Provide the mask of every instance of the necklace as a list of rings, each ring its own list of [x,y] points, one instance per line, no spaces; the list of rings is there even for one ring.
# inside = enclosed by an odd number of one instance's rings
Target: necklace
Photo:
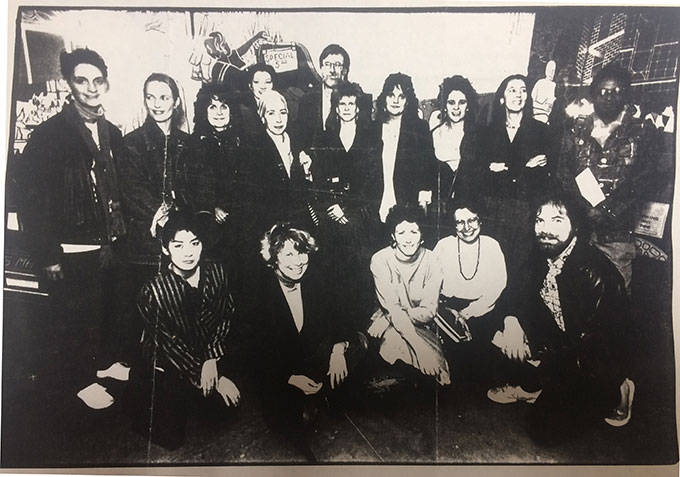
[[[478,245],[477,250],[476,265],[472,276],[468,277],[464,274],[463,269],[461,257],[460,242],[462,241],[458,237],[458,258],[459,270],[462,277],[467,281],[472,280],[476,275],[478,271],[479,264],[480,258],[481,245],[481,241],[478,237],[477,242]]]

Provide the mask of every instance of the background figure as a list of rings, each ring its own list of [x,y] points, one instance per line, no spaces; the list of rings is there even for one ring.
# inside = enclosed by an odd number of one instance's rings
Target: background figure
[[[545,77],[540,79],[535,83],[531,93],[533,108],[533,118],[547,124],[556,98],[555,92],[556,84],[554,80],[556,69],[556,64],[553,60],[549,60],[546,64],[545,71]]]
[[[350,65],[350,56],[342,46],[335,44],[330,44],[324,48],[319,57],[319,65],[322,81],[321,88],[310,91],[301,98],[296,119],[301,135],[302,147],[307,148],[316,144],[317,138],[326,128],[326,122],[332,110],[331,103],[331,92],[341,83],[347,81]]]
[[[449,366],[442,352],[441,344],[437,336],[434,322],[442,280],[441,266],[432,252],[422,246],[423,242],[420,226],[423,220],[423,213],[417,208],[396,205],[388,215],[387,225],[391,232],[392,245],[377,252],[371,260],[371,265],[379,307],[373,315],[368,330],[370,336],[379,340],[379,355],[390,365],[400,361],[415,368],[425,375],[433,376],[440,385],[450,384]]]
[[[104,117],[102,99],[109,87],[107,66],[98,53],[88,49],[77,49],[70,53],[62,52],[60,56],[61,72],[71,91],[70,102],[57,114],[36,128],[24,150],[24,191],[21,209],[29,251],[37,266],[47,276],[57,315],[51,320],[50,338],[60,343],[78,343],[76,348],[62,348],[57,361],[50,364],[61,385],[78,389],[95,379],[95,369],[103,370],[119,358],[114,341],[117,333],[119,262],[118,246],[126,231],[121,209],[117,162],[125,151],[120,131]],[[114,399],[99,385],[85,402],[92,407],[107,407]]]
[[[655,131],[643,128],[641,122],[634,120],[628,107],[630,88],[630,74],[616,65],[611,64],[601,70],[593,80],[590,91],[594,107],[594,113],[577,118],[573,127],[565,132],[558,173],[561,183],[565,189],[580,197],[587,212],[587,224],[592,233],[590,239],[615,265],[624,278],[627,288],[630,292],[632,276],[632,262],[635,255],[635,247],[632,233],[641,204],[641,196],[648,188],[658,167],[657,161],[663,150],[663,141]]]
[[[240,199],[243,190],[238,184],[239,158],[239,148],[241,141],[237,103],[233,94],[220,85],[206,84],[199,91],[194,105],[195,113],[194,117],[195,127],[190,139],[190,152],[191,160],[187,165],[187,172],[195,209],[214,217],[213,237],[209,241],[217,244],[212,248],[222,261],[231,262],[234,258],[233,245],[241,245],[237,232],[242,229],[239,223],[243,218]]]
[[[452,365],[455,369],[454,375],[480,379],[485,377],[490,357],[489,349],[493,335],[501,326],[502,310],[498,310],[498,303],[507,283],[507,276],[504,256],[500,246],[496,240],[481,233],[483,222],[479,206],[469,201],[458,201],[454,211],[455,235],[446,237],[440,240],[434,250],[434,255],[441,264],[443,273],[440,304],[448,309],[454,318],[466,322],[472,337],[471,343],[455,343],[448,341]]]
[[[478,109],[478,96],[468,79],[461,76],[457,75],[444,79],[439,89],[439,96],[437,100],[439,107],[438,115],[439,119],[438,124],[431,131],[435,156],[437,160],[438,170],[436,193],[438,200],[438,207],[437,214],[440,219],[447,213],[451,200],[456,196],[463,196],[477,193],[479,191],[467,191],[465,188],[474,182],[474,177],[466,177],[466,174],[474,174],[477,152],[477,133],[475,125],[476,116]]]
[[[499,242],[507,261],[510,290],[521,289],[525,275],[523,267],[529,256],[532,242],[530,201],[551,188],[551,163],[552,144],[547,126],[532,118],[532,102],[528,96],[526,78],[521,75],[513,75],[506,78],[500,85],[494,98],[492,122],[480,132],[480,150],[476,177],[478,181],[474,189],[482,194],[487,212],[485,231]]]
[[[259,373],[264,401],[270,422],[313,461],[314,457],[309,448],[302,420],[311,420],[315,416],[322,399],[331,397],[331,391],[343,383],[364,354],[367,347],[365,335],[346,327],[338,310],[339,299],[352,299],[342,290],[326,286],[310,256],[318,249],[315,240],[308,232],[285,225],[275,225],[261,240],[261,254],[270,269],[259,275],[249,290],[252,299],[249,320],[253,327],[252,340],[260,344],[255,361],[260,363]]]
[[[248,260],[255,260],[257,256],[253,245],[272,224],[281,221],[293,221],[309,227],[314,226],[308,200],[308,187],[312,180],[311,159],[300,147],[300,143],[296,134],[289,130],[289,119],[287,103],[284,97],[276,91],[268,91],[261,96],[259,106],[260,118],[266,130],[246,145],[243,154],[241,182],[244,186],[244,208],[252,212],[245,232],[250,247]]]
[[[386,78],[382,91],[376,101],[376,136],[382,139],[382,147],[371,170],[367,172],[367,178],[373,185],[376,203],[376,222],[385,223],[388,212],[395,205],[416,204],[425,210],[432,202],[432,196],[436,186],[436,168],[431,136],[426,122],[418,117],[418,102],[410,76],[400,73],[393,73]]]
[[[248,89],[242,93],[239,107],[242,123],[242,130],[244,134],[250,137],[257,137],[263,132],[264,126],[260,118],[258,110],[258,104],[262,95],[266,92],[277,89],[277,82],[276,73],[271,65],[256,63],[247,69]]]
[[[552,194],[542,201],[536,210],[534,231],[539,251],[530,273],[528,292],[516,316],[506,317],[504,330],[494,337],[494,342],[507,357],[521,363],[521,372],[514,376],[507,374],[501,382],[511,380],[509,385],[490,390],[487,397],[496,402],[507,403],[522,400],[534,403],[529,416],[529,434],[543,444],[555,444],[582,434],[586,428],[604,419],[610,425],[619,427],[629,422],[635,386],[628,378],[630,347],[630,305],[622,277],[611,263],[580,234],[583,214],[569,195]]]
[[[240,391],[229,377],[235,366],[233,356],[227,357],[229,347],[227,342],[234,310],[227,275],[221,264],[215,263],[206,264],[202,262],[203,238],[202,227],[193,215],[171,212],[162,234],[162,249],[171,264],[142,288],[137,305],[145,329],[141,344],[144,357],[143,363],[133,371],[130,402],[135,430],[154,443],[170,449],[175,449],[184,443],[187,418],[191,408],[202,397],[211,399],[208,418],[212,422],[219,420],[219,410],[227,406],[237,406],[240,400]]]

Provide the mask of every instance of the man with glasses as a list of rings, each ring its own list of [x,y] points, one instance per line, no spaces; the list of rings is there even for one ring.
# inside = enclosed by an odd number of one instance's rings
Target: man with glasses
[[[319,57],[319,64],[322,81],[321,90],[313,90],[306,94],[300,101],[298,113],[298,122],[304,138],[303,148],[313,145],[318,134],[326,129],[326,122],[331,109],[331,93],[338,84],[347,80],[350,63],[350,57],[344,48],[336,44],[330,44],[324,48]]]
[[[631,78],[629,73],[616,64],[609,64],[598,72],[591,85],[590,93],[595,111],[589,115],[576,118],[574,125],[565,135],[558,174],[564,188],[580,196],[587,211],[587,223],[591,232],[591,242],[611,260],[625,279],[626,287],[630,291],[633,259],[636,253],[632,233],[642,193],[647,189],[653,171],[654,151],[660,144],[632,117],[633,110],[629,107]]]

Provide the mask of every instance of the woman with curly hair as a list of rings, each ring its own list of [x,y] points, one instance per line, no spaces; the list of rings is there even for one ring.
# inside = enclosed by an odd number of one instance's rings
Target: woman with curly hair
[[[327,398],[332,390],[343,384],[352,368],[356,365],[366,350],[366,337],[360,333],[345,330],[334,292],[329,290],[319,275],[312,257],[318,250],[315,238],[306,231],[287,224],[277,224],[267,231],[261,241],[261,255],[268,269],[258,276],[249,292],[253,295],[250,316],[254,342],[260,343],[255,361],[259,361],[262,394],[270,423],[302,447],[311,459],[304,434],[303,420],[314,416],[318,408],[319,400]]]
[[[472,169],[477,155],[477,134],[475,124],[476,115],[478,110],[478,95],[468,79],[458,75],[444,79],[440,87],[438,100],[439,110],[433,114],[438,120],[431,132],[432,136],[435,156],[437,160],[438,169],[437,194],[440,199],[439,215],[446,214],[447,206],[456,194],[465,195],[466,186],[470,184],[472,178],[465,176],[473,173]]]

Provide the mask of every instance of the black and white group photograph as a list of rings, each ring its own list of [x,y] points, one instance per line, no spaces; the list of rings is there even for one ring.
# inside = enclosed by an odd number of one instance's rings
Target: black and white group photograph
[[[341,7],[119,6],[104,2],[78,7],[49,1],[10,10],[5,213],[0,467],[4,469],[368,464],[672,466],[678,463],[671,229],[674,192],[680,44],[680,7],[611,6]]]

